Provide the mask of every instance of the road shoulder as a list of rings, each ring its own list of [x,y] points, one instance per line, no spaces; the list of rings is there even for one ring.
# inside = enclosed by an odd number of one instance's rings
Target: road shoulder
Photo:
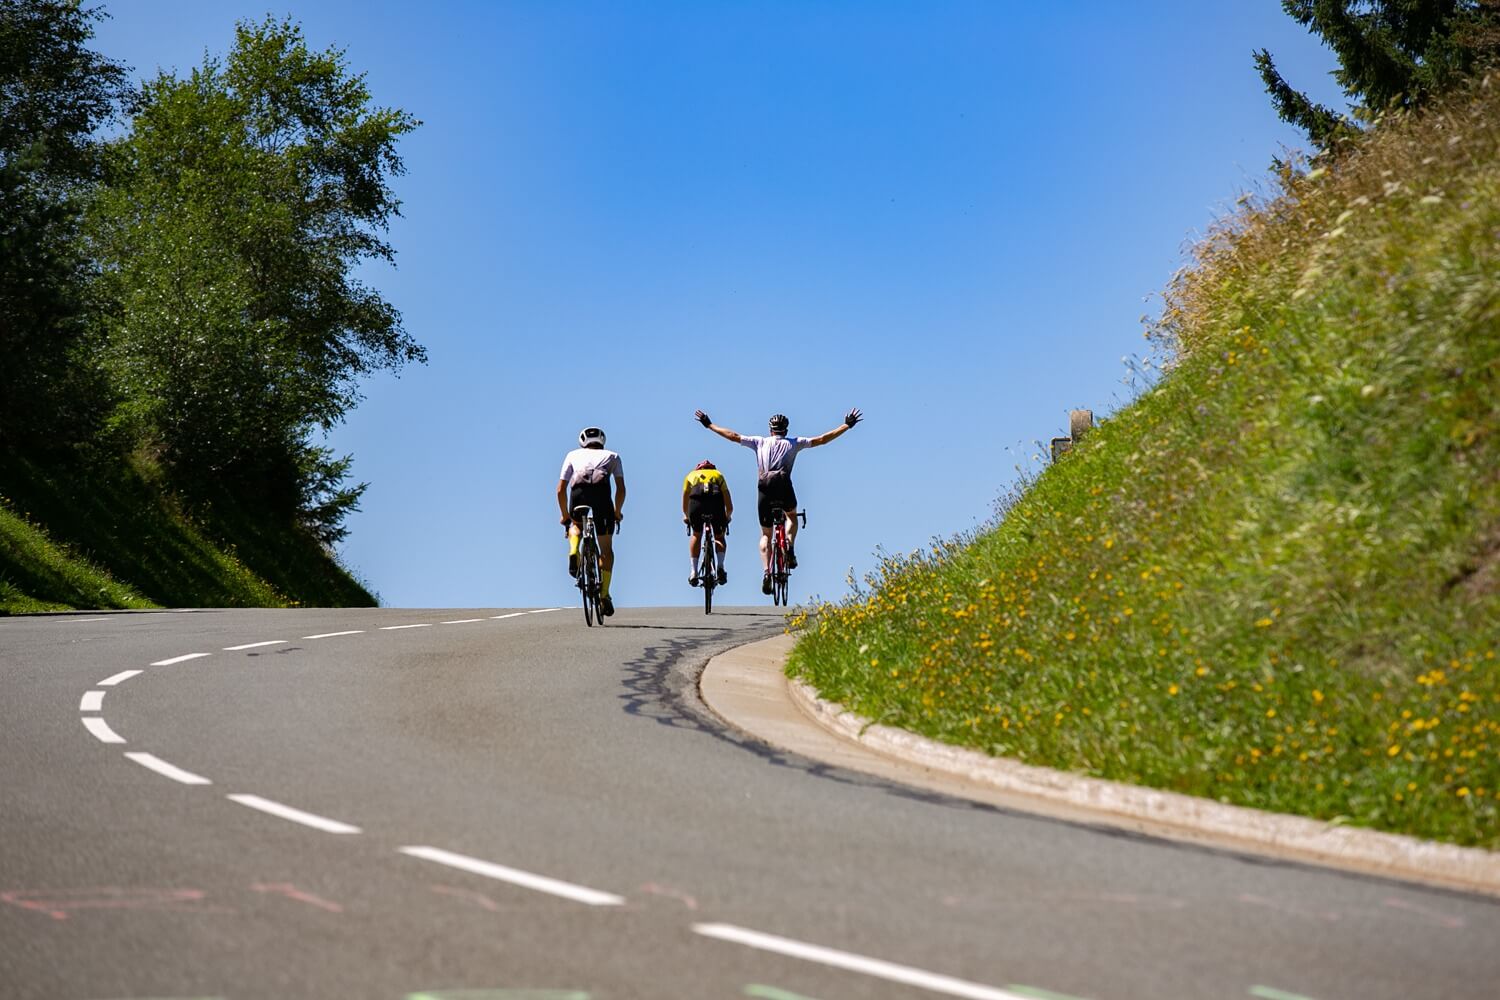
[[[827,763],[913,786],[1006,809],[1113,828],[1188,843],[1500,897],[1500,854],[1215,802],[1206,799],[1031,766],[940,743],[903,730],[875,724],[821,698],[806,683],[785,677],[784,666],[794,640],[783,635],[743,645],[711,659],[698,682],[704,702],[726,723],[772,745]]]

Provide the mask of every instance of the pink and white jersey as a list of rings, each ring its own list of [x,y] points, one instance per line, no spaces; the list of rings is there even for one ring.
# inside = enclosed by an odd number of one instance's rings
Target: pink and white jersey
[[[795,460],[796,453],[811,445],[811,439],[804,437],[760,436],[742,435],[739,443],[755,451],[757,460],[759,478],[764,479],[768,474],[780,472],[790,476]]]

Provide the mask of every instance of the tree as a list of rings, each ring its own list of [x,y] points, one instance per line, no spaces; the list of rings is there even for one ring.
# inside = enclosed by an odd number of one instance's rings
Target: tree
[[[383,234],[400,207],[389,182],[404,171],[396,142],[420,123],[403,111],[373,106],[364,76],[350,73],[343,50],[311,51],[296,24],[269,18],[259,23],[240,22],[227,60],[211,59],[185,79],[166,72],[142,86],[128,133],[110,146],[111,181],[96,204],[94,234],[111,303],[107,365],[126,400],[119,415],[155,447],[182,484],[208,474],[292,508],[338,520],[354,501],[337,487],[349,465],[310,445],[309,436],[338,422],[359,401],[358,382],[365,374],[425,360],[425,351],[404,331],[398,311],[352,275],[359,263],[395,257]]]
[[[1347,116],[1313,101],[1284,81],[1267,49],[1254,53],[1255,63],[1281,119],[1306,131],[1314,145],[1324,149],[1357,135],[1362,125],[1391,110],[1416,108],[1500,54],[1500,0],[1282,0],[1283,11],[1331,46],[1340,64],[1334,75],[1353,107]]]
[[[82,195],[97,181],[99,160],[93,132],[113,115],[123,89],[124,69],[87,48],[100,13],[70,0],[0,0],[0,358],[0,443],[27,446],[86,438],[97,424],[105,404],[103,387],[85,356],[88,327],[84,316],[90,267],[77,246]]]

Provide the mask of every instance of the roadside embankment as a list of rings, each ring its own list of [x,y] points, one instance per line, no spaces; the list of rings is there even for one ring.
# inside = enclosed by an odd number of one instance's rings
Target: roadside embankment
[[[1420,118],[1385,124],[1345,161],[1281,177],[1279,191],[1223,222],[1170,287],[1156,336],[1171,348],[1169,374],[1038,477],[991,531],[884,562],[865,588],[806,617],[788,670],[862,717],[999,757],[1246,806],[1467,845],[1500,847],[1500,324],[1500,78],[1492,78]]]
[[[189,508],[139,463],[128,460],[81,459],[60,454],[43,459],[0,451],[0,614],[81,608],[137,608],[159,606],[373,606],[376,602],[309,533],[229,494]]]

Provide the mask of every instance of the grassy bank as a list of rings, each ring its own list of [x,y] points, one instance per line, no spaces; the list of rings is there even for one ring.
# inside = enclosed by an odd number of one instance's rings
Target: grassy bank
[[[1224,222],[1169,290],[1160,336],[1170,338],[1175,364],[1161,382],[1038,478],[992,531],[884,563],[865,589],[807,619],[789,667],[829,697],[884,722],[1024,761],[1260,807],[1491,848],[1500,847],[1500,280],[1500,77],[1418,120],[1387,124],[1347,163],[1283,179],[1280,193]]]
[[[369,606],[376,602],[310,535],[230,495],[197,499],[190,510],[169,492],[147,464],[137,461],[84,460],[71,455],[50,455],[45,460],[0,451],[0,613],[81,608],[120,608],[162,606]]]

